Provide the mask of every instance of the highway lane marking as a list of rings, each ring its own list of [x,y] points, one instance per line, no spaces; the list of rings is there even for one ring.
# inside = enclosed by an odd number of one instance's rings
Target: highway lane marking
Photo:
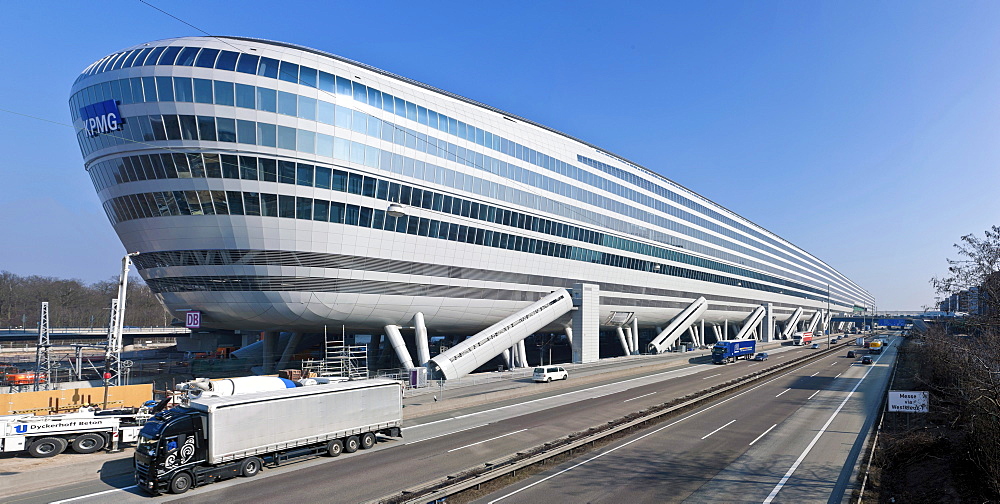
[[[49,504],[61,504],[83,499],[107,494],[122,491],[126,491],[139,488],[136,484],[131,486],[122,488],[117,488],[100,492],[95,493],[52,502]]]
[[[868,369],[852,390],[848,394],[818,432],[779,482],[765,499],[762,504],[770,504],[808,454],[818,441],[820,437],[829,427],[847,402],[860,386],[874,368],[874,366]],[[881,358],[881,355],[875,362],[876,365]]]
[[[814,372],[811,376],[810,374],[810,377],[814,377],[819,373],[817,372],[815,374]]]
[[[702,378],[703,380],[719,376],[723,373],[719,373],[714,375],[713,375]]]
[[[656,392],[653,392],[651,393],[639,396],[626,400],[622,401],[624,402],[627,402],[635,400],[641,398],[656,394]]]
[[[449,450],[447,453],[449,453],[480,444],[512,435],[522,432],[526,431],[527,428],[512,432],[474,443],[473,443],[460,447]]]
[[[489,502],[488,504],[493,504],[549,480],[618,450],[658,433],[679,423],[726,403],[743,395],[747,394],[772,382],[794,373],[796,370],[791,370],[785,373],[705,408],[638,437],[574,465],[500,497]]]
[[[777,426],[777,424],[774,424],[768,429],[767,430],[752,441],[748,444],[751,446],[763,437]]]
[[[483,427],[491,424],[496,422],[491,422],[486,424],[478,425],[444,433],[426,438],[408,442],[402,443],[405,445],[409,445],[414,444],[425,441],[439,438],[445,436],[466,431]]]
[[[817,393],[818,395],[819,390],[817,390],[811,395],[806,399],[808,400],[812,399]]]
[[[831,363],[831,366],[833,366],[837,364],[839,362],[834,361],[836,362]]]
[[[651,375],[638,377],[627,380],[597,386],[561,394],[513,404],[495,408],[442,419],[412,426],[405,428],[411,430],[435,424],[453,420],[461,419],[493,412],[543,401],[549,401],[566,396],[580,393],[593,391],[601,388],[628,383],[634,381],[658,377],[675,373],[679,374],[678,378],[687,376],[700,372],[700,367],[715,367],[710,365],[696,365],[692,367],[668,371]],[[611,392],[596,397],[601,397],[612,394],[617,392]],[[690,371],[685,374],[680,374],[685,371]]]
[[[791,390],[791,388],[788,388],[777,395],[775,396],[776,398],[779,397],[785,393]]]
[[[835,379],[840,377],[843,373],[842,371],[840,374],[839,372],[839,374],[835,376]]]
[[[701,438],[701,440],[703,440],[715,433],[721,430],[735,422],[737,421],[735,419],[720,427],[706,435]]]

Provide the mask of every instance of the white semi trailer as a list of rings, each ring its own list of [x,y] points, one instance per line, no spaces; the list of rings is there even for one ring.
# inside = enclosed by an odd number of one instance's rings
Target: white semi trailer
[[[377,434],[401,437],[402,383],[387,378],[309,385],[293,388],[227,396],[202,397],[190,400],[187,404],[158,413],[144,424],[134,456],[136,484],[145,491],[155,495],[165,492],[182,493],[192,487],[238,476],[254,477],[266,465],[277,465],[285,460],[299,456],[325,454],[333,456],[375,446]]]
[[[55,456],[69,448],[78,453],[92,453],[113,445],[136,442],[140,429],[150,414],[139,412],[109,410],[100,412],[84,412],[43,416],[27,415],[12,415],[0,416],[0,452],[13,452],[26,451],[34,457],[43,458]]]

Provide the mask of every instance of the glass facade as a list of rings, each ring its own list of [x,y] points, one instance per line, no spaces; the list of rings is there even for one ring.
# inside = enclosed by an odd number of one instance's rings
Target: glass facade
[[[140,219],[200,215],[243,215],[316,221],[416,235],[779,293],[815,301],[828,299],[846,305],[872,303],[872,297],[824,263],[757,226],[657,174],[567,137],[568,141],[607,157],[607,162],[577,152],[571,162],[533,148],[497,127],[458,120],[433,101],[422,101],[380,80],[345,77],[343,69],[257,54],[175,43],[166,46],[134,48],[96,61],[79,77],[69,104],[73,120],[80,121],[80,108],[111,99],[123,106],[122,131],[93,136],[81,132],[77,136],[95,186],[104,198],[109,218],[115,223]],[[332,194],[338,192],[411,205],[512,229],[504,232],[429,219],[405,218],[393,223],[374,205],[347,205]],[[207,190],[206,179],[273,182],[331,193],[307,198],[268,191]],[[121,185],[152,180],[169,181],[171,190],[139,191]],[[577,245],[572,242],[599,246],[648,257],[642,259]],[[548,234],[560,241],[540,240],[513,230]],[[176,106],[177,113],[149,113],[163,105]],[[400,183],[397,175],[427,184]],[[470,101],[467,107],[496,111]],[[156,154],[120,155],[153,149]]]

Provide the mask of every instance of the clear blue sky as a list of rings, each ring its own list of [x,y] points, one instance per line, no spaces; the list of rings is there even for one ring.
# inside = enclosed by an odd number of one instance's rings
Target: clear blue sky
[[[918,309],[934,301],[927,279],[942,273],[960,235],[981,232],[1000,220],[1000,2],[522,2],[307,2],[303,1],[223,2],[150,0],[155,5],[212,35],[241,35],[297,43],[348,57],[497,107],[557,129],[647,166],[735,211],[820,257],[877,296],[879,309]],[[66,99],[78,72],[102,56],[140,42],[203,33],[136,1],[102,2],[5,2],[0,40],[0,108],[34,116],[50,122],[0,112],[0,237],[0,271],[95,281],[115,276],[124,250],[103,213],[70,128]]]

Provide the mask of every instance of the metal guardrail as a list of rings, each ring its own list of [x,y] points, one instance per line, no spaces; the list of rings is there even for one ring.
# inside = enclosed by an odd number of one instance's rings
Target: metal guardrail
[[[798,367],[840,350],[843,345],[838,345],[801,358],[732,380],[719,387],[696,392],[694,397],[675,404],[667,403],[638,412],[641,416],[637,417],[632,414],[587,430],[581,435],[575,434],[469,468],[458,473],[417,485],[399,492],[370,501],[366,504],[402,504],[435,502],[516,472],[587,445],[650,422],[659,421],[664,417],[673,413],[725,395],[786,370]]]

